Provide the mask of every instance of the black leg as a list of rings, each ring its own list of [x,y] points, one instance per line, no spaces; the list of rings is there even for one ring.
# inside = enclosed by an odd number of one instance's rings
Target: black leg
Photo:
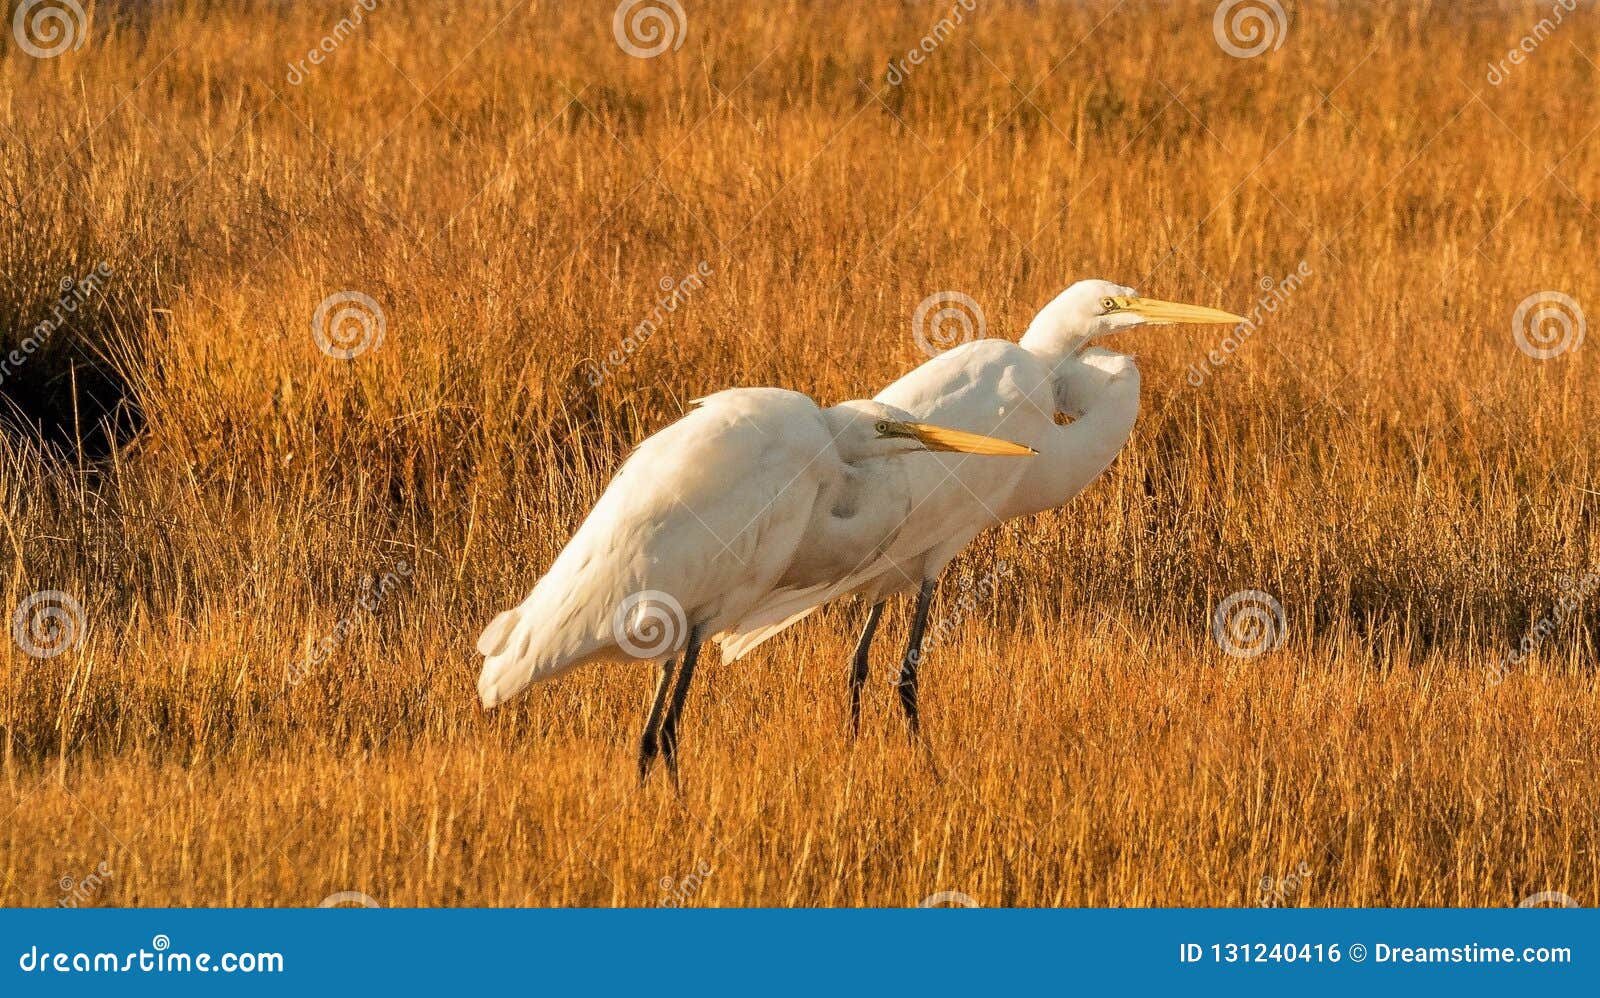
[[[659,730],[662,714],[675,669],[676,659],[670,659],[658,665],[658,682],[649,711],[640,744],[638,763],[640,783],[644,782],[659,750]]]
[[[696,665],[700,642],[699,627],[691,629],[677,676],[671,699],[661,726],[660,739],[664,759],[675,786],[679,783],[676,757],[677,741],[677,726]]]
[[[870,609],[853,656],[849,690],[850,694],[851,738],[855,738],[859,731],[859,722],[861,691],[868,674],[869,664],[869,651],[884,608],[884,602],[880,601],[873,604]]]
[[[922,641],[932,598],[937,584],[937,579],[925,579],[919,591],[906,650],[898,683],[900,699],[913,735],[918,735],[920,731],[917,697],[918,667],[920,662]]]

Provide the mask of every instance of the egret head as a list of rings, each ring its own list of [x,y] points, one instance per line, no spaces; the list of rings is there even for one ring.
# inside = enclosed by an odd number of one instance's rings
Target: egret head
[[[903,410],[872,400],[853,400],[827,410],[836,447],[846,461],[924,451],[949,452],[997,456],[1030,456],[1037,452],[1031,448],[998,438],[915,421]]]
[[[1163,325],[1187,323],[1236,325],[1245,321],[1243,317],[1213,308],[1139,296],[1133,289],[1102,280],[1084,280],[1071,285],[1038,313],[1021,342],[1026,349],[1049,355],[1069,355],[1079,351],[1098,338],[1139,325]]]

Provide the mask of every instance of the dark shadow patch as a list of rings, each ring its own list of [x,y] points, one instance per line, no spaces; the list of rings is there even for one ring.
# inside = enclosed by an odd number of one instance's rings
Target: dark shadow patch
[[[0,402],[0,432],[27,445],[74,460],[99,461],[133,440],[145,423],[135,388],[143,359],[151,286],[137,274],[120,274],[107,262],[92,267],[70,266],[63,268],[82,276],[48,279],[36,272],[17,282],[17,298],[0,305]]]
[[[67,456],[92,461],[101,460],[132,441],[144,426],[143,412],[128,380],[108,363],[85,358],[79,350],[69,349],[21,366],[0,384],[0,431]]]

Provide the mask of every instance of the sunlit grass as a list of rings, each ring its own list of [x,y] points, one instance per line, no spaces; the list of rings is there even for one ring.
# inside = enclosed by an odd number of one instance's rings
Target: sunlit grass
[[[1594,608],[1566,616],[1524,666],[1494,684],[1495,665],[1600,559],[1594,429],[1600,398],[1593,344],[1542,362],[1516,349],[1512,313],[1532,293],[1556,289],[1600,310],[1593,256],[1600,182],[1591,24],[1574,21],[1497,87],[1483,73],[1528,28],[1520,11],[1409,13],[1299,5],[1280,50],[1235,60],[1212,40],[1210,6],[983,6],[897,88],[883,74],[950,6],[686,4],[689,33],[679,51],[637,60],[614,44],[609,8],[496,3],[452,13],[385,4],[297,85],[285,76],[349,5],[98,7],[87,45],[49,61],[0,45],[0,340],[8,350],[49,312],[64,278],[110,263],[106,293],[61,329],[28,377],[69,401],[73,364],[114,371],[136,398],[144,432],[93,461],[0,436],[0,606],[61,589],[85,607],[81,645],[45,660],[0,642],[4,796],[0,798],[0,904],[49,905],[103,861],[115,872],[102,904],[312,904],[339,890],[361,890],[388,904],[658,904],[704,864],[688,904],[911,904],[945,889],[994,905],[1258,904],[1262,882],[1309,870],[1283,904],[1507,905],[1545,889],[1598,898]],[[920,361],[909,318],[927,294],[960,289],[980,301],[990,335],[1014,338],[1055,291],[1086,275],[1242,312],[1303,263],[1308,277],[1223,366],[1190,378],[1224,334],[1186,327],[1121,338],[1143,368],[1146,402],[1134,440],[1110,473],[1068,509],[993,531],[954,566],[952,581],[1004,560],[1015,569],[925,665],[925,717],[944,780],[907,744],[889,685],[904,607],[881,634],[862,740],[846,741],[845,664],[859,612],[829,609],[736,665],[707,664],[684,718],[684,797],[632,783],[632,755],[651,679],[643,667],[591,668],[484,717],[474,700],[475,634],[545,568],[633,442],[679,416],[687,400],[728,385],[785,385],[829,402],[868,395]],[[1273,654],[1235,660],[1211,642],[1211,608],[1239,589],[1264,589],[1283,604],[1288,638]],[[345,288],[373,296],[387,319],[383,345],[347,363],[322,354],[309,332],[317,303]],[[596,387],[587,375],[702,260],[712,276]],[[369,611],[362,594],[401,562],[410,573]],[[338,630],[334,654],[307,670],[313,647]]]

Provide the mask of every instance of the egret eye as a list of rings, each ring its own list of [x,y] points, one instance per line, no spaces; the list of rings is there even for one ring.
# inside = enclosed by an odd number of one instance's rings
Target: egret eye
[[[875,432],[881,436],[887,434],[889,430],[889,423],[881,421],[875,424]]]
[[[1107,297],[1102,299],[1101,303],[1104,311],[1109,312],[1116,311],[1119,307],[1116,299],[1112,297]]]

